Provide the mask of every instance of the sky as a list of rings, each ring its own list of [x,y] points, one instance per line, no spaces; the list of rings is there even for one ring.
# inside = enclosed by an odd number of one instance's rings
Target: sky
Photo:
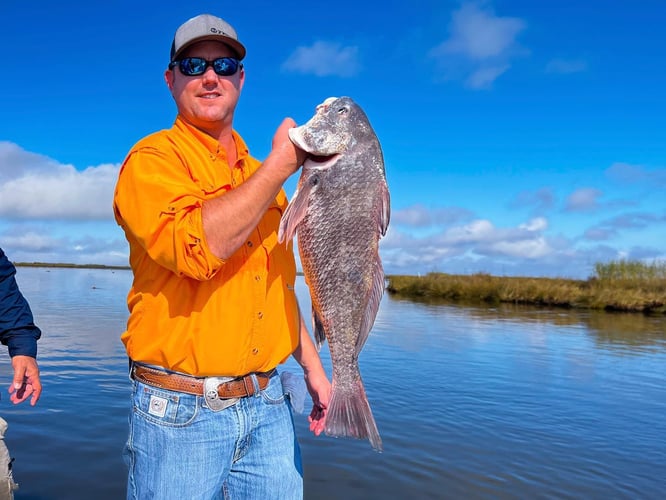
[[[528,0],[333,2],[124,1],[93,2],[1,0],[0,133],[0,245],[12,261],[128,265],[128,245],[112,214],[112,195],[119,167],[132,145],[147,134],[172,126],[177,110],[162,78],[174,32],[181,23],[202,12],[218,15],[233,25],[247,49],[245,85],[236,111],[235,126],[256,158],[266,158],[274,132],[285,116],[304,124],[328,96],[350,96],[365,110],[382,146],[391,200],[391,223],[379,245],[385,273],[421,275],[430,272],[580,278],[593,276],[595,264],[624,259],[654,263],[666,260],[666,3],[662,0]],[[295,173],[284,186],[291,198],[298,177]]]

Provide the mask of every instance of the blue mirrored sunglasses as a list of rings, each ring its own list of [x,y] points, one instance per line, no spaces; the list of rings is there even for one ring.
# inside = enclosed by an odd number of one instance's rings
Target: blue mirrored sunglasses
[[[169,69],[173,69],[177,65],[183,75],[190,76],[198,76],[204,74],[208,67],[212,66],[215,73],[220,76],[229,76],[235,74],[242,65],[238,59],[230,57],[222,57],[211,61],[198,57],[189,57],[174,61],[169,64]]]

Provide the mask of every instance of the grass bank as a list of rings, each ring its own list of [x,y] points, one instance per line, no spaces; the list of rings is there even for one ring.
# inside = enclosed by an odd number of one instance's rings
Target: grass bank
[[[615,261],[605,264],[596,264],[594,276],[586,280],[580,280],[553,278],[499,277],[486,274],[458,275],[439,273],[430,273],[424,276],[387,275],[388,283],[387,289],[390,294],[411,298],[441,299],[458,302],[479,303],[510,303],[601,310],[666,314],[666,263],[647,264],[630,261]]]

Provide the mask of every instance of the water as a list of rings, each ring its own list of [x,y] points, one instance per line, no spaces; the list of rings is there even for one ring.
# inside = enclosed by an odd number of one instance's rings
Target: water
[[[472,308],[411,302],[384,296],[375,326],[361,355],[361,371],[384,445],[384,454],[375,453],[366,441],[311,436],[305,415],[297,415],[297,430],[303,451],[306,499],[550,498],[663,498],[666,491],[666,318],[512,307]],[[19,268],[17,278],[44,333],[38,349],[44,392],[36,407],[10,405],[6,394],[0,403],[0,412],[9,423],[6,441],[15,462],[15,478],[20,484],[16,499],[124,499],[126,472],[121,454],[126,436],[129,399],[126,358],[119,338],[126,320],[125,297],[131,278],[128,271]],[[7,387],[11,381],[9,358],[0,364],[0,383]],[[304,312],[310,309],[306,286],[299,277],[297,289]],[[326,346],[321,355],[330,374],[330,360]],[[286,368],[297,372],[297,365],[290,359]]]

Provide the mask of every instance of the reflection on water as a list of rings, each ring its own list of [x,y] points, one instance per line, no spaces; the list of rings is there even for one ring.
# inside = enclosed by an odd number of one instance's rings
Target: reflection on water
[[[663,315],[646,315],[638,313],[605,312],[601,311],[535,307],[515,304],[505,304],[484,306],[472,305],[455,305],[440,300],[414,301],[402,298],[390,297],[391,301],[397,303],[418,304],[424,306],[441,307],[455,309],[481,321],[502,321],[511,320],[523,323],[549,323],[556,326],[578,328],[583,327],[588,333],[596,336],[600,345],[606,345],[610,348],[628,346],[648,349],[652,346],[662,350],[666,341],[664,330],[666,319]]]
[[[665,318],[514,306],[468,307],[406,301],[384,296],[373,331],[360,357],[361,372],[386,451],[379,455],[364,441],[311,436],[304,414],[295,417],[303,453],[306,499],[416,498],[659,498],[666,489],[666,390],[664,386],[666,343]],[[120,457],[127,430],[128,390],[126,358],[119,337],[126,319],[125,297],[132,277],[127,271],[19,268],[18,279],[44,332],[39,353],[45,391],[37,407],[14,407],[4,398],[1,413],[10,423],[6,441],[15,459],[15,478],[22,484],[16,499],[101,499],[124,498],[125,468]],[[307,289],[300,279],[296,287],[303,312],[310,310]],[[0,374],[8,386],[11,379],[9,363],[1,363]],[[321,352],[326,369],[331,373],[327,345]],[[292,359],[283,368],[299,371]]]

